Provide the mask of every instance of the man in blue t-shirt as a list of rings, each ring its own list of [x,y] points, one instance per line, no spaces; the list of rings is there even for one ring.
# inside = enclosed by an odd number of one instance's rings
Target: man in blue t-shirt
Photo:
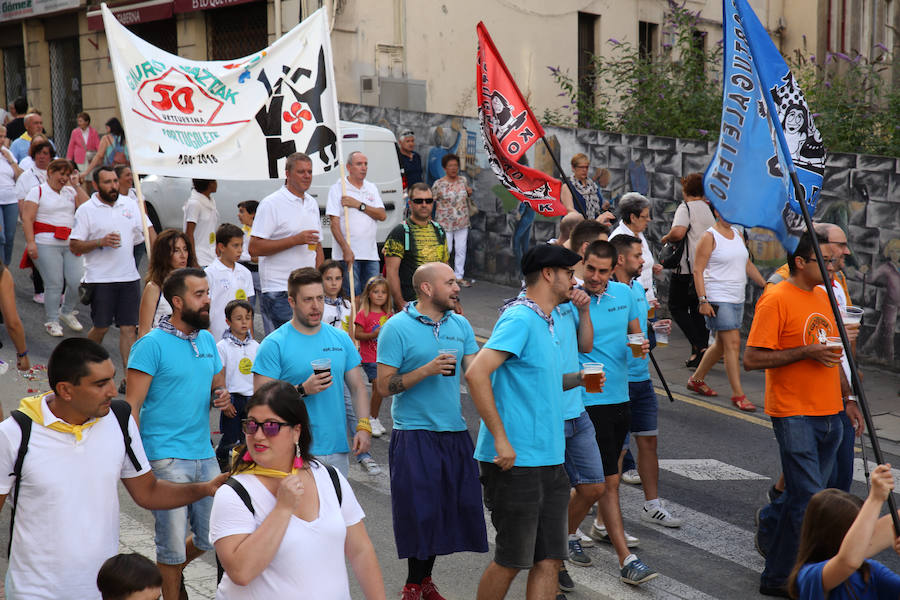
[[[584,288],[591,296],[590,312],[594,333],[592,351],[580,355],[581,363],[603,363],[606,379],[602,393],[583,393],[584,403],[595,429],[606,481],[606,490],[598,503],[598,518],[602,518],[606,535],[616,550],[622,581],[633,585],[642,584],[658,575],[628,549],[619,500],[619,465],[625,439],[629,430],[628,357],[632,353],[628,345],[628,334],[640,333],[639,309],[628,285],[610,280],[618,259],[616,248],[609,241],[595,241],[588,246],[584,255]],[[595,522],[590,533],[596,540],[604,537],[601,523]],[[638,360],[646,360],[649,343],[645,338],[641,349],[644,355]]]
[[[431,575],[436,556],[466,551],[484,552],[488,549],[477,463],[472,457],[474,450],[461,410],[460,397],[460,377],[478,350],[471,324],[462,316],[454,313],[460,288],[452,269],[447,264],[432,262],[419,267],[412,278],[418,299],[385,323],[378,339],[378,385],[383,395],[394,395],[392,407],[393,429],[390,444],[391,499],[395,540],[399,558],[408,560],[409,571],[402,598],[438,597]]]
[[[284,380],[296,386],[307,407],[312,431],[311,451],[317,458],[341,471],[345,477],[349,476],[349,453],[351,449],[347,442],[343,385],[333,383],[344,381],[351,392],[356,415],[370,415],[370,400],[364,383],[360,355],[347,333],[334,327],[321,325],[324,308],[324,291],[321,273],[310,266],[294,270],[289,276],[287,294],[293,317],[270,334],[260,344],[252,370],[254,374],[254,390],[270,380]],[[371,435],[371,426],[368,418],[359,418],[352,449],[356,455],[369,450]],[[329,365],[317,363],[315,369],[312,362],[327,360]]]
[[[520,569],[530,569],[526,594],[530,597],[548,597],[555,592],[561,561],[567,557],[566,535],[569,482],[564,467],[565,441],[562,391],[581,385],[581,372],[565,373],[551,311],[568,298],[574,285],[573,267],[581,258],[563,247],[539,244],[525,253],[521,263],[526,285],[525,294],[506,303],[488,341],[467,370],[466,377],[471,397],[482,419],[475,454],[480,466],[485,502],[496,530],[495,557],[483,574],[478,587],[478,598],[502,598]]]
[[[209,409],[211,393],[214,405],[230,417],[236,413],[225,386],[225,374],[213,337],[208,331],[210,306],[209,287],[203,269],[183,268],[172,272],[163,283],[162,293],[172,308],[172,315],[161,319],[159,325],[134,343],[128,363],[126,399],[138,424],[146,453],[157,479],[179,482],[205,482],[221,472],[210,440]],[[163,579],[163,597],[167,600],[179,598],[183,568],[187,563],[213,548],[208,539],[210,513],[213,502],[211,496],[178,509],[153,511],[156,524],[157,563]],[[185,540],[189,526],[193,536]]]
[[[628,354],[628,385],[630,404],[630,432],[637,442],[638,456],[637,465],[645,498],[641,519],[646,522],[667,527],[681,527],[682,520],[675,517],[661,504],[658,494],[659,469],[657,451],[658,423],[658,401],[650,377],[649,360],[634,357]],[[618,253],[618,260],[614,275],[616,281],[629,284],[638,310],[641,332],[648,338],[648,318],[650,306],[646,299],[645,291],[637,279],[643,267],[642,242],[638,237],[620,234],[611,240]]]

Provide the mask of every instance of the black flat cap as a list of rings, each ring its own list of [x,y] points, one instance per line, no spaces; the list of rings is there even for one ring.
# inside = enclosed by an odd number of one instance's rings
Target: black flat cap
[[[576,253],[561,246],[551,244],[541,243],[528,250],[523,257],[521,263],[522,272],[526,275],[546,267],[570,267],[581,261],[581,257]]]

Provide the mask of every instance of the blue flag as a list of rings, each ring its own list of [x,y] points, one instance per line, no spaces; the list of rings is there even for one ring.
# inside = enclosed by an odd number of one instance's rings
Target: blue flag
[[[723,0],[724,59],[724,83],[721,128],[718,148],[704,175],[705,194],[725,221],[749,227],[762,227],[772,230],[786,250],[792,252],[805,228],[798,200],[806,201],[811,215],[815,210],[821,188],[825,164],[825,148],[802,92],[790,70],[746,0]],[[801,189],[801,198],[797,198],[789,176],[795,170]]]

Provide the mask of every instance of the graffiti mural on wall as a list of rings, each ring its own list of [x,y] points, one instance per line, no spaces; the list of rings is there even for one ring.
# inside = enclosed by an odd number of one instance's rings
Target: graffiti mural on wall
[[[866,310],[858,348],[863,361],[900,369],[894,353],[900,338],[897,321],[900,308],[900,161],[896,158],[833,153],[827,160],[822,196],[815,219],[837,224],[847,233],[852,253],[845,267],[853,302]],[[547,219],[525,209],[504,189],[488,167],[480,139],[477,119],[349,104],[341,104],[341,119],[384,126],[396,132],[409,127],[417,134],[417,150],[426,162],[429,183],[442,176],[439,159],[450,151],[458,155],[475,191],[473,199],[481,211],[471,219],[466,268],[468,276],[514,286],[520,281],[519,258],[530,245],[555,237],[557,219]],[[546,127],[549,145],[567,174],[571,156],[582,152],[590,158],[592,174],[604,176],[601,187],[604,198],[613,200],[628,190],[639,189],[650,198],[653,219],[645,234],[658,252],[658,241],[669,229],[674,211],[681,199],[680,179],[684,174],[704,171],[712,154],[713,144],[701,141]],[[764,275],[784,262],[784,251],[767,230],[754,229],[747,232],[753,256]],[[529,152],[526,159],[541,171],[560,176],[543,144],[536,144]],[[747,324],[758,294],[748,294]],[[660,294],[667,293],[667,278],[656,279]]]

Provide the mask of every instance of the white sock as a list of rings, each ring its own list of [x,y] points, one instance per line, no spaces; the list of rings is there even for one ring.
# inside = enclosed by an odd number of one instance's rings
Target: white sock
[[[621,566],[624,567],[635,560],[637,560],[637,556],[636,555],[632,553],[627,556],[623,562]]]
[[[659,508],[661,504],[659,499],[656,498],[651,500],[645,501],[644,505],[644,509],[648,511],[648,512]]]

